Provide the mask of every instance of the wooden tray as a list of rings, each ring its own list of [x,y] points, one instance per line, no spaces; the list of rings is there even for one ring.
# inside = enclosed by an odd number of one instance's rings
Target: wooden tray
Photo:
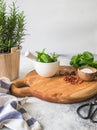
[[[76,84],[72,85],[71,83],[67,83],[64,79],[64,76],[61,76],[57,75],[51,78],[45,78],[38,75],[35,71],[32,71],[26,75],[23,79],[17,80],[13,82],[12,81],[11,88],[11,92],[13,95],[22,97],[25,96],[34,96],[47,101],[59,103],[71,103],[80,102],[86,100],[90,98],[96,94],[97,94],[97,81],[85,82],[84,80],[84,82],[80,84]],[[71,67],[68,67],[64,66],[60,68],[63,69],[71,69]],[[28,87],[23,87],[25,86],[30,86]]]

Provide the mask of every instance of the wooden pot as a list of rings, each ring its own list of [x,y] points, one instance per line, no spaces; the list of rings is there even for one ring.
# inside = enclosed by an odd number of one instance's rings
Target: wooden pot
[[[19,71],[20,57],[20,50],[16,49],[12,49],[11,53],[5,54],[0,54],[0,77],[6,77],[10,79],[11,81],[17,79],[19,75]]]

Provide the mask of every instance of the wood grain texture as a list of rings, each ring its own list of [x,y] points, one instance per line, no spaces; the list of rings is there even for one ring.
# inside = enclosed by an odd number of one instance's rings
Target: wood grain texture
[[[45,78],[38,75],[35,71],[32,71],[26,75],[23,79],[17,80],[11,83],[11,93],[16,96],[34,96],[47,101],[59,103],[73,103],[80,102],[86,100],[90,98],[96,94],[97,94],[97,81],[85,82],[85,81],[80,84],[76,84],[72,85],[71,83],[67,83],[64,79],[64,76],[61,76],[57,75],[53,77],[49,78]],[[69,67],[63,66],[65,67],[61,67],[61,69],[67,69],[70,71],[72,70],[71,67]],[[28,87],[23,87],[25,86],[30,86]]]
[[[14,79],[18,78],[19,74],[19,69],[20,55],[20,50],[15,51],[17,52],[5,54],[0,54],[0,77],[3,77],[4,76],[10,79],[10,80],[14,80]]]

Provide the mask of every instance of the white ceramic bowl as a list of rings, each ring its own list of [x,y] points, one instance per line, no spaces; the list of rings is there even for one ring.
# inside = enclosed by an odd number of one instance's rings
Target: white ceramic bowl
[[[36,71],[40,76],[47,77],[51,77],[55,75],[59,68],[59,61],[48,63],[39,62],[35,61],[34,63],[34,67]]]

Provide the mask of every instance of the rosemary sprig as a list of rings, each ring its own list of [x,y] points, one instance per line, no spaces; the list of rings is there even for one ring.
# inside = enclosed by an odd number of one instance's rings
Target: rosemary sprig
[[[11,51],[11,47],[17,46],[20,47],[20,44],[23,42],[25,34],[25,19],[24,12],[20,12],[18,8],[16,7],[14,1],[10,7],[9,13],[7,13],[6,8],[6,2],[5,4],[4,0],[0,0],[0,53],[7,53],[5,52],[9,53]]]

